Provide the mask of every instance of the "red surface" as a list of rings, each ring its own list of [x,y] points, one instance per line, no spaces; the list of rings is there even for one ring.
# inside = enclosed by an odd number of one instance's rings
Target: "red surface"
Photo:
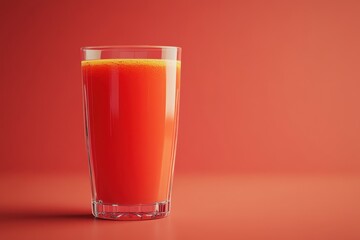
[[[105,220],[95,220],[90,215],[90,190],[88,176],[69,176],[65,177],[12,175],[14,176],[0,176],[0,191],[8,193],[0,198],[0,231],[2,239],[146,239],[151,240],[174,239],[278,239],[337,240],[341,239],[356,240],[360,238],[359,224],[360,220],[360,177],[348,175],[309,175],[305,176],[267,175],[201,175],[175,176],[172,212],[168,218],[138,222],[117,222]]]
[[[85,100],[87,107],[90,159],[94,181],[94,200],[115,204],[142,204],[167,201],[169,194],[171,176],[173,165],[176,137],[175,124],[178,112],[178,96],[180,85],[180,62],[165,60],[123,59],[119,60],[108,59],[104,60],[82,61],[82,72],[84,84]]]

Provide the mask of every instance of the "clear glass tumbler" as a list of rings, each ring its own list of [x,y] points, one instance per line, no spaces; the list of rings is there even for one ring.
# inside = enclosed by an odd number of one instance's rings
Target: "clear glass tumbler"
[[[82,48],[82,74],[86,139],[92,188],[92,212],[95,217],[100,218],[118,220],[137,220],[161,218],[167,216],[170,210],[172,183],[176,148],[179,108],[180,87],[181,49],[177,47],[155,46],[100,46]]]

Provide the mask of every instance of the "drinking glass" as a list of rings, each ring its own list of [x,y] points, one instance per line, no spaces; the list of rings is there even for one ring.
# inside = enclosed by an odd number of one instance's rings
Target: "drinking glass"
[[[81,63],[86,140],[92,190],[92,214],[98,218],[118,220],[137,220],[163,218],[170,213],[172,183],[177,139],[180,89],[181,49],[177,47],[157,46],[96,46],[81,48],[82,59]]]

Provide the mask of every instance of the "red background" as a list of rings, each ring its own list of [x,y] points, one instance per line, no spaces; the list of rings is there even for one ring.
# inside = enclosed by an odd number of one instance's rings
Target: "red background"
[[[360,44],[360,1],[127,1],[2,1],[0,9],[1,50],[0,117],[0,172],[22,171],[31,172],[86,173],[87,169],[83,126],[79,47],[88,45],[127,44],[174,45],[183,47],[181,116],[176,169],[177,173],[196,172],[234,172],[241,173],[274,172],[297,173],[320,172],[360,172],[360,115],[359,106],[360,73],[359,68]]]
[[[112,0],[90,1],[1,0],[0,8],[0,232],[4,239],[49,239],[49,236],[65,238],[104,239],[187,239],[193,238],[220,239],[360,239],[358,224],[360,220],[360,93],[360,1],[284,1],[216,1]],[[111,45],[131,44],[174,45],[183,47],[180,123],[172,215],[162,220],[132,223],[124,223],[94,220],[90,215],[90,190],[84,137],[80,67],[80,47],[91,45]]]

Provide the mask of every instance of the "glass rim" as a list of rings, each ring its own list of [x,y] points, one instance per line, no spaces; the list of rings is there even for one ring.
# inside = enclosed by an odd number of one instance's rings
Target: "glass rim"
[[[102,51],[111,50],[126,50],[130,49],[135,50],[157,50],[164,49],[181,51],[181,47],[171,46],[151,45],[101,45],[97,46],[87,46],[79,48],[83,51],[92,50],[98,50]]]

